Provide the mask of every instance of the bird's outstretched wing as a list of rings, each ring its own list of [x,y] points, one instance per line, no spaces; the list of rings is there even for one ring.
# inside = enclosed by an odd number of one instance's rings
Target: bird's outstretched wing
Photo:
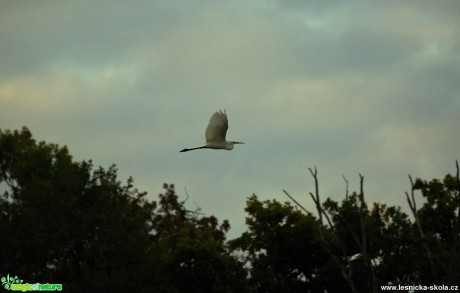
[[[225,112],[219,111],[220,112],[215,112],[211,117],[205,133],[205,137],[207,142],[212,141],[225,141],[226,134],[228,127],[228,121],[227,116],[225,110],[223,111]]]

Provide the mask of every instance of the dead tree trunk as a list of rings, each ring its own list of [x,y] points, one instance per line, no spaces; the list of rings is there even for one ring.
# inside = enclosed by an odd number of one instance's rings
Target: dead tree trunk
[[[414,185],[413,180],[410,174],[409,173],[409,177],[411,185],[411,193],[410,198],[408,192],[404,193],[406,194],[406,198],[409,205],[411,211],[414,217],[415,222],[423,245],[425,249],[427,255],[434,280],[437,281],[437,276],[433,261],[433,257],[432,256],[431,251],[426,241],[426,240],[420,221],[417,211],[416,203],[414,193]]]
[[[352,292],[359,292],[353,279],[353,274],[352,257],[347,253],[346,248],[339,236],[334,224],[322,205],[319,192],[318,173],[316,167],[314,169],[308,168],[315,182],[315,193],[309,193],[314,203],[318,213],[318,229],[321,242],[326,251],[340,270],[342,275]],[[347,220],[339,214],[338,215],[343,222],[350,233],[353,239],[359,248],[362,260],[363,260],[365,269],[367,273],[367,286],[369,292],[378,292],[377,285],[377,280],[372,263],[369,243],[370,243],[366,224],[367,208],[364,198],[363,184],[364,178],[360,173],[360,178],[359,211],[360,235],[356,234],[353,228]],[[333,250],[330,243],[327,242],[324,236],[325,228],[330,228],[341,251],[338,256]],[[297,205],[303,210],[309,214],[311,214],[290,195],[284,190],[282,191]],[[348,199],[348,180],[343,176],[346,183],[346,199]],[[323,218],[327,221],[327,226],[325,226]]]
[[[313,171],[310,167],[309,170],[313,177],[315,182],[315,193],[309,193],[311,197],[315,204],[318,214],[319,219],[318,222],[318,232],[320,240],[324,248],[331,259],[337,266],[340,270],[342,277],[344,278],[350,289],[354,293],[358,293],[357,288],[353,280],[353,269],[350,258],[347,253],[344,246],[341,241],[328,214],[324,210],[322,206],[320,198],[317,171],[316,166]],[[326,220],[329,228],[333,231],[333,235],[335,235],[339,246],[342,251],[342,255],[340,256],[335,253],[332,248],[330,244],[326,240],[324,233],[326,228],[323,221],[323,215]],[[290,195],[284,190],[282,191],[301,208],[301,209],[310,214],[309,212]],[[345,263],[341,260],[344,259]]]

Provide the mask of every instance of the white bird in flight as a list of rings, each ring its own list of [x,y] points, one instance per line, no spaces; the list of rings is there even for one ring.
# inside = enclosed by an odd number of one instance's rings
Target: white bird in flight
[[[211,149],[220,149],[231,150],[234,148],[234,144],[244,144],[243,142],[231,141],[225,141],[226,134],[228,127],[228,118],[224,109],[224,112],[220,111],[213,114],[210,119],[205,133],[206,143],[199,147],[181,150],[180,152],[185,152],[198,149],[202,149],[206,148]]]

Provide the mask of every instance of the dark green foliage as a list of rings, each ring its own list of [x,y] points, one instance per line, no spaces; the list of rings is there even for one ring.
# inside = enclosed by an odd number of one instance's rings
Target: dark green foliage
[[[460,279],[460,274],[458,267],[460,260],[460,190],[459,179],[448,174],[443,180],[434,179],[428,182],[420,179],[415,180],[414,190],[419,190],[426,201],[418,212],[421,225],[425,235],[425,239],[434,253],[433,257],[435,277],[427,268],[421,272],[421,277],[427,280],[444,284],[456,285]]]
[[[165,193],[160,195],[160,207],[153,217],[154,238],[160,247],[163,273],[169,278],[166,287],[169,291],[188,292],[245,292],[245,272],[234,257],[230,256],[225,245],[225,235],[230,227],[226,220],[220,225],[215,217],[200,217],[199,213],[186,210],[183,203],[179,202],[174,190],[174,186],[165,184]]]
[[[375,202],[370,209],[361,194],[354,193],[340,202],[328,198],[321,206],[327,225],[321,225],[318,219],[293,208],[289,203],[282,204],[276,201],[259,201],[255,195],[249,198],[246,209],[248,230],[240,237],[230,242],[247,265],[251,289],[258,292],[275,292],[285,290],[292,292],[378,292],[381,285],[396,284],[456,284],[460,276],[456,267],[460,261],[459,230],[460,221],[459,216],[460,204],[458,179],[448,174],[444,181],[434,180],[428,183],[417,179],[414,189],[420,190],[427,201],[417,212],[425,232],[424,238],[420,236],[416,225],[400,208]],[[423,243],[427,243],[435,265],[435,272],[431,271],[429,257]]]
[[[188,292],[191,288],[197,292],[229,292],[231,287],[240,288],[245,281],[245,272],[226,250],[224,240],[230,225],[226,221],[220,225],[215,217],[205,217],[185,209],[183,202],[179,202],[172,185],[164,185],[165,193],[161,195],[159,203],[145,200],[146,193],[139,192],[133,187],[131,178],[124,184],[117,179],[116,167],[93,169],[91,162],[74,162],[65,147],[35,141],[28,129],[24,128],[20,131],[0,131],[0,186],[2,190],[0,201],[0,277],[10,273],[18,276],[29,283],[62,283],[67,292]]]
[[[311,216],[294,209],[289,203],[282,204],[274,200],[260,202],[254,194],[248,199],[246,210],[248,214],[247,222],[249,230],[236,240],[231,241],[231,246],[242,254],[246,262],[250,263],[251,288],[257,292],[318,292],[325,287],[319,271],[329,259],[319,243],[316,220]]]
[[[227,241],[226,235],[231,225],[225,220],[221,224],[215,216],[204,216],[198,211],[189,211],[175,192],[174,186],[166,184],[157,201],[148,200],[145,193],[135,189],[131,177],[124,183],[118,180],[116,167],[94,168],[91,161],[74,162],[66,147],[35,141],[26,127],[19,131],[0,131],[0,276],[16,276],[28,283],[62,283],[66,292],[332,292],[377,292],[380,285],[440,284],[457,285],[460,278],[458,267],[460,260],[460,186],[458,176],[447,175],[443,180],[414,180],[413,191],[419,207],[410,206],[419,222],[402,212],[400,207],[388,206],[383,203],[366,204],[363,192],[351,194],[341,201],[327,199],[320,204],[321,220],[305,210],[274,200],[261,201],[254,195],[248,198],[246,210],[248,230],[236,239]]]
[[[115,166],[110,167],[107,171],[101,168],[93,171],[91,162],[74,163],[65,146],[61,148],[54,144],[37,143],[33,140],[29,131],[25,128],[20,131],[0,133],[0,170],[1,180],[8,185],[1,200],[1,233],[0,252],[2,261],[0,267],[2,276],[12,271],[30,283],[36,282],[63,283],[65,288],[72,291],[102,290],[112,284],[118,292],[137,287],[150,277],[146,272],[151,265],[145,260],[152,248],[149,238],[149,219],[155,205],[144,200],[145,193],[141,193],[133,188],[131,179],[124,185],[117,180]]]

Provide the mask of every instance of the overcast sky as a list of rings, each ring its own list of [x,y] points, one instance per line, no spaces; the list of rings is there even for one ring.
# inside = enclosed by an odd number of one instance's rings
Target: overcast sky
[[[460,158],[460,3],[456,1],[248,1],[10,1],[0,3],[0,128],[12,130],[27,126],[37,140],[66,145],[76,160],[93,160],[95,164],[107,167],[113,163],[118,166],[121,180],[133,175],[135,187],[148,192],[153,199],[161,192],[163,183],[174,183],[181,198],[189,194],[188,207],[193,210],[198,205],[206,215],[214,215],[220,220],[229,219],[232,226],[230,237],[238,236],[244,229],[246,199],[254,192],[262,199],[288,200],[281,190],[286,189],[310,210],[315,211],[307,192],[315,191],[308,167],[318,167],[321,197],[341,200],[345,193],[344,175],[348,178],[350,191],[359,190],[359,172],[365,176],[365,191],[368,201],[399,205],[407,211],[404,192],[409,190],[408,173],[425,179],[438,178],[455,171],[455,160]],[[231,151],[200,150],[179,154],[182,148],[199,146],[204,143],[204,132],[211,115],[219,109],[226,109],[229,119],[227,139],[246,142]]]

